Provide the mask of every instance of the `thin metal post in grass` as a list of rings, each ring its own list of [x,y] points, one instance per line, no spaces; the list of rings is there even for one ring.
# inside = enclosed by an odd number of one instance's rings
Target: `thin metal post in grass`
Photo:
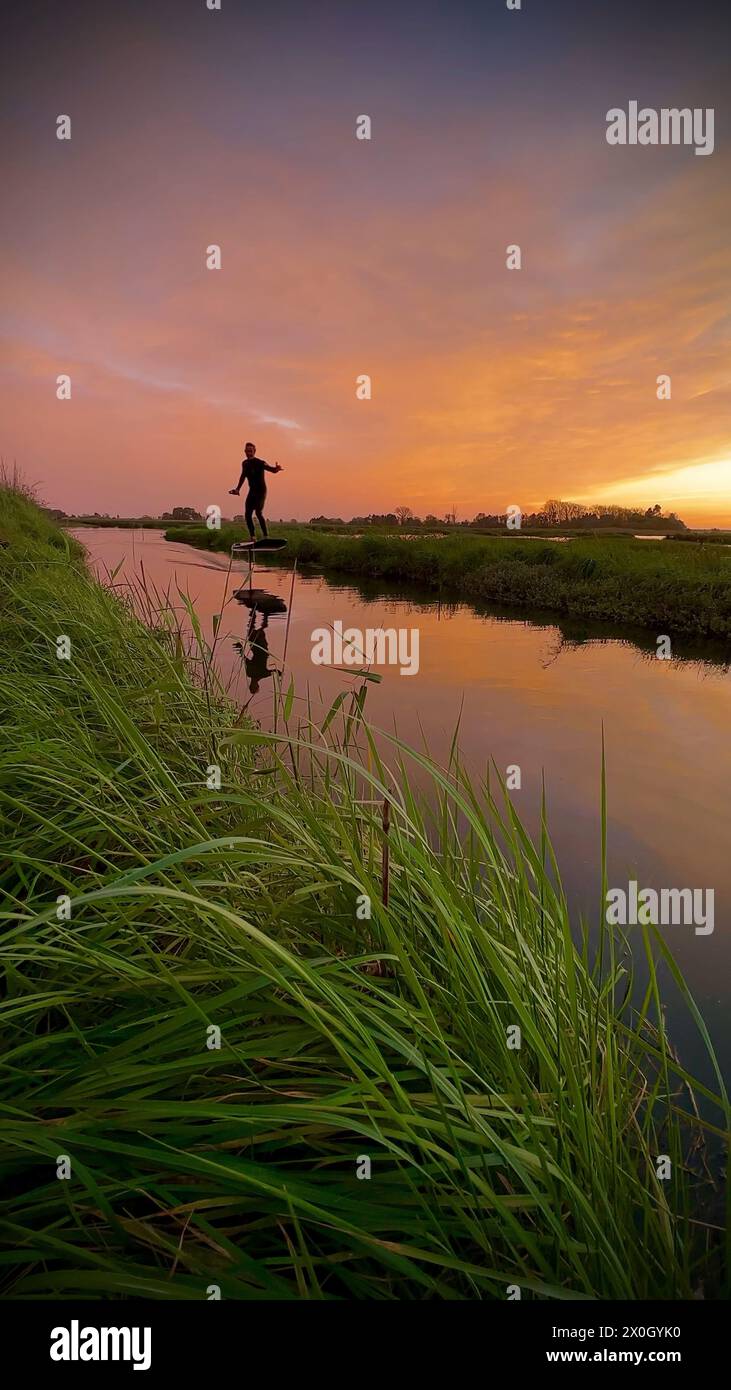
[[[294,588],[297,570],[297,558],[295,556],[293,566],[289,602],[287,616],[284,647],[282,665],[284,670],[286,662],[287,651],[290,623],[292,612]]]
[[[390,801],[386,798],[383,803],[382,814],[383,839],[382,846],[382,900],[384,907],[388,907],[389,897],[389,840],[390,818]]]
[[[289,633],[297,568],[297,558],[295,555],[293,566],[287,615],[284,646],[282,661],[282,675],[284,675],[286,663]],[[290,741],[289,748],[295,782],[300,786],[299,772],[293,746]],[[285,705],[283,712],[288,732],[288,711]]]

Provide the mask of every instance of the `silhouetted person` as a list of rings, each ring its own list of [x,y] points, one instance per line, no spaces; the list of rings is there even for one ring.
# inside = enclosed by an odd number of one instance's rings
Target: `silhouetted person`
[[[271,465],[256,457],[256,446],[248,441],[245,446],[245,458],[242,462],[240,479],[238,485],[229,491],[231,495],[238,495],[245,479],[248,484],[248,491],[245,503],[244,514],[247,527],[251,540],[256,540],[253,520],[254,513],[259,521],[263,537],[268,537],[268,532],[263,513],[267,492],[265,472],[277,473],[283,470],[279,464]]]

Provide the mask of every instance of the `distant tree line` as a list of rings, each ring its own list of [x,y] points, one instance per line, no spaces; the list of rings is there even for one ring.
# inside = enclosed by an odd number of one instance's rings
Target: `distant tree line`
[[[200,521],[203,519],[201,514],[192,507],[178,506],[173,508],[172,512],[162,512],[161,520],[189,521]]]
[[[521,529],[553,529],[563,526],[574,528],[634,528],[661,530],[686,530],[685,523],[672,511],[666,517],[659,504],[644,509],[608,504],[589,507],[579,503],[557,499],[548,499],[539,511],[521,514]],[[442,528],[455,525],[465,528],[490,529],[507,528],[508,515],[504,512],[492,514],[479,512],[471,519],[457,521],[454,509],[441,518],[431,513],[422,518],[418,516],[408,506],[400,506],[388,513],[352,517],[348,523],[341,517],[318,516],[310,518],[311,526],[402,526],[406,525]]]
[[[53,508],[43,508],[46,512],[56,520],[91,520],[112,522],[120,520],[137,520],[146,522],[158,520],[169,521],[203,521],[203,515],[193,507],[183,506],[177,506],[170,511],[166,511],[159,514],[145,514],[136,518],[120,518],[119,513],[114,516],[108,513],[88,512],[67,514],[64,510]]]
[[[643,509],[607,504],[588,507],[580,503],[558,499],[548,499],[539,511],[521,514],[521,529],[534,530],[568,527],[572,529],[631,528],[662,531],[687,531],[686,524],[672,511],[666,516],[659,504]],[[310,517],[309,525],[316,527],[389,527],[406,526],[442,529],[454,526],[477,529],[508,529],[508,518],[505,512],[491,514],[479,512],[471,519],[458,520],[454,508],[442,517],[429,513],[421,519],[409,506],[399,506],[389,513],[354,516],[347,522],[343,518],[321,515]],[[201,512],[190,506],[177,506],[157,517],[146,515],[136,519],[142,522],[158,520],[168,522],[202,522]],[[70,516],[58,509],[45,508],[57,520],[93,520],[113,523],[116,518],[96,512]],[[290,524],[299,524],[294,518]]]

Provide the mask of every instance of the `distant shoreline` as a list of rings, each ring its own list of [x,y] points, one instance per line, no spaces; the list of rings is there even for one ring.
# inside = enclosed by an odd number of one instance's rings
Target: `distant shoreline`
[[[673,529],[665,525],[649,527],[638,525],[623,527],[605,527],[574,526],[569,524],[549,527],[522,527],[518,537],[538,537],[549,538],[561,535],[589,539],[612,537],[649,538],[731,544],[731,529],[725,527]],[[304,521],[272,520],[270,524],[282,528],[296,527],[323,534],[386,534],[401,535],[404,529],[417,535],[466,536],[507,536],[506,527],[480,527],[472,524],[436,525],[409,521],[405,528],[351,523],[314,524]],[[63,528],[78,527],[160,529],[201,526],[202,521],[151,517],[59,516],[54,514],[53,519]],[[243,526],[241,519],[223,521],[223,526]]]
[[[538,608],[573,617],[645,627],[656,632],[731,640],[731,550],[718,545],[675,545],[674,539],[654,546],[632,536],[570,535],[570,544],[556,544],[557,535],[536,537],[474,534],[467,530],[442,536],[406,538],[391,531],[355,536],[273,524],[276,533],[289,542],[281,556],[267,555],[267,563],[313,565],[327,573],[417,583],[435,593],[445,592],[531,610]],[[215,531],[191,523],[167,528],[164,539],[227,553],[233,541],[241,539],[241,525],[228,524]]]

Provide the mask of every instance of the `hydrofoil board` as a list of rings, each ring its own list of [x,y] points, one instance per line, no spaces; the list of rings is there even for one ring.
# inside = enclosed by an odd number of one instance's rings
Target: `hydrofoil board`
[[[231,548],[232,553],[242,552],[249,553],[273,552],[283,549],[287,544],[286,538],[275,538],[261,538],[254,540],[235,542]]]

